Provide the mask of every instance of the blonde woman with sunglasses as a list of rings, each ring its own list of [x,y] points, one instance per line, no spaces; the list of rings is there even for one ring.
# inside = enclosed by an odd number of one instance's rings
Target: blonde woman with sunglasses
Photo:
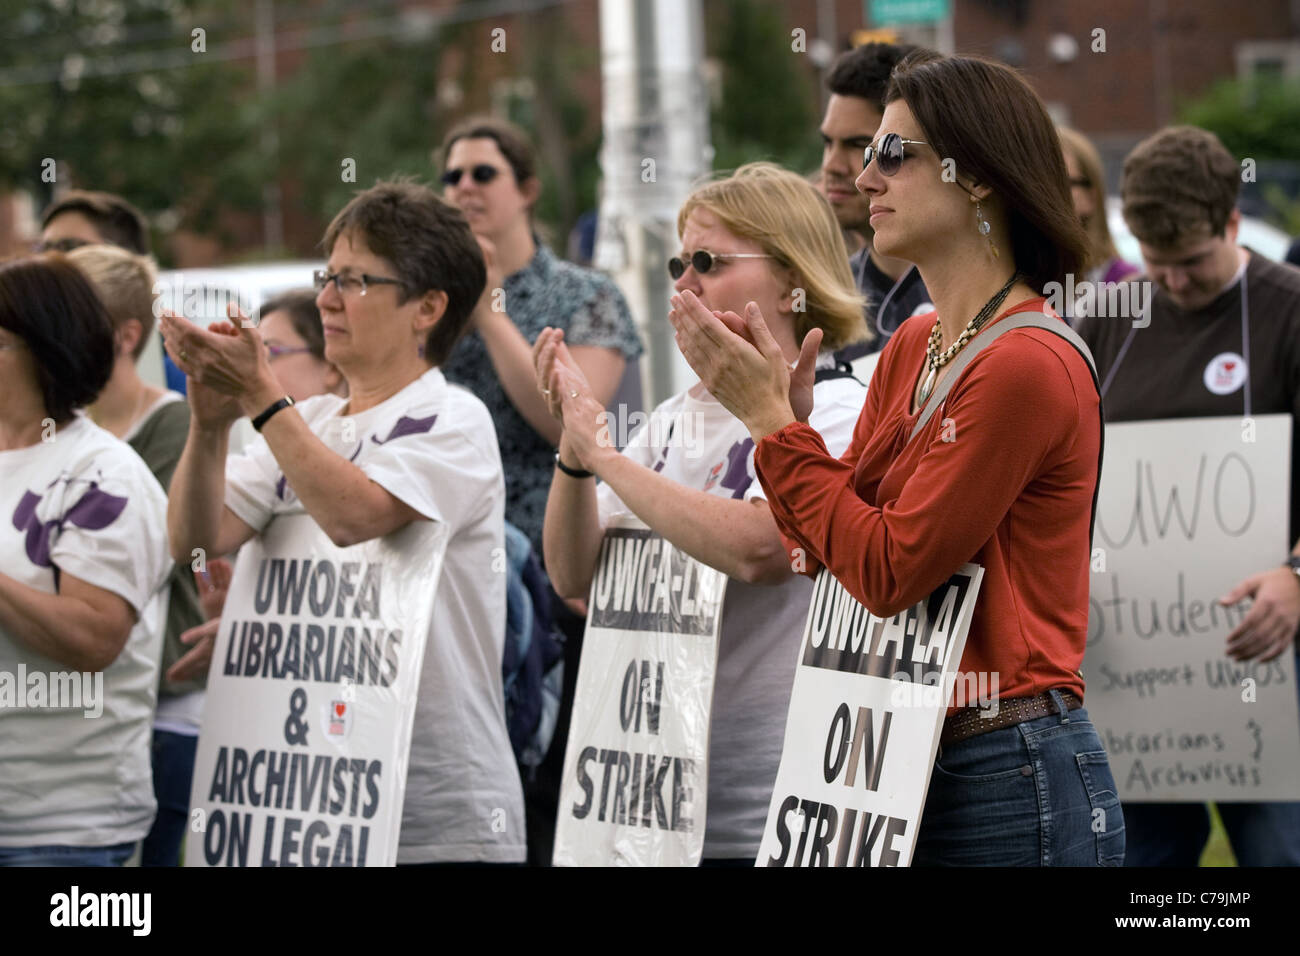
[[[621,453],[601,430],[601,405],[557,330],[546,330],[534,348],[538,388],[562,428],[544,526],[547,566],[559,594],[585,598],[595,570],[605,525],[615,513],[631,512],[682,551],[730,575],[722,622],[710,737],[705,863],[753,865],[777,768],[799,641],[812,585],[794,574],[761,489],[753,479],[753,443],[745,427],[699,383],[659,405]],[[753,299],[765,304],[786,361],[799,361],[801,344],[820,340],[824,352],[806,354],[804,361],[819,368],[812,423],[831,447],[844,450],[866,392],[861,384],[835,365],[829,352],[864,336],[863,303],[853,284],[839,227],[826,200],[800,176],[770,164],[754,163],[694,191],[677,217],[682,251],[667,263],[677,291],[690,291],[711,309],[734,310]]]

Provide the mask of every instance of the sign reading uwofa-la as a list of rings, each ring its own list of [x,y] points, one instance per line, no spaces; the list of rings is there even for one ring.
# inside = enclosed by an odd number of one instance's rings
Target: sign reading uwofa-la
[[[396,864],[410,742],[426,639],[447,540],[446,525],[419,520],[388,536],[346,548],[335,546],[309,515],[277,516],[264,532],[242,547],[215,643],[192,782],[192,824],[186,844],[186,866],[380,866]]]
[[[1092,564],[1088,647],[1083,665],[1088,709],[1105,745],[1122,801],[1288,801],[1300,798],[1300,736],[1294,656],[1290,648],[1272,661],[1237,662],[1226,656],[1226,638],[1245,618],[1249,604],[1225,607],[1217,600],[1244,578],[1280,565],[1293,543],[1287,540],[1291,425],[1289,414],[1249,418],[1211,418],[1108,424]]]
[[[945,712],[952,694],[984,569],[967,563],[924,600],[886,620],[873,615],[825,569],[817,577],[793,688],[782,756],[756,866],[901,866],[910,864]]]
[[[607,530],[589,600],[589,613],[565,759],[553,861],[557,865],[697,865],[703,850],[710,715],[726,576],[692,558],[632,519],[618,518]]]

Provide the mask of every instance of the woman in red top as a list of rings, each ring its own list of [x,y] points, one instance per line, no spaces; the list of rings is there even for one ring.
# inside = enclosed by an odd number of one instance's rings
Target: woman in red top
[[[920,601],[968,560],[986,570],[960,668],[984,677],[963,686],[995,687],[997,714],[983,719],[974,708],[950,707],[913,857],[917,865],[1120,865],[1124,852],[1123,818],[1103,746],[1082,705],[1081,665],[1087,630],[1091,514],[1099,467],[1101,421],[1090,357],[1053,331],[1029,327],[998,334],[997,324],[1016,312],[1042,313],[1044,286],[1078,270],[1087,243],[1074,213],[1056,131],[1037,96],[1015,72],[987,60],[929,55],[910,58],[895,70],[877,139],[867,150],[857,187],[868,195],[877,251],[916,263],[938,312],[906,320],[881,355],[850,449],[835,460],[805,421],[810,404],[809,361],[791,373],[752,303],[744,316],[708,312],[687,292],[673,300],[679,346],[712,394],[748,426],[757,444],[756,468],[787,545],[811,574],[824,566],[873,613],[888,617]],[[982,350],[947,384],[953,360],[983,331]],[[932,394],[938,406],[914,438],[913,431]]]

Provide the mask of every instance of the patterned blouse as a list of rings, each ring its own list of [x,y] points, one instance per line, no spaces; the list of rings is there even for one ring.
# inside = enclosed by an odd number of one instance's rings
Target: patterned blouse
[[[567,345],[609,348],[620,352],[630,364],[644,351],[627,305],[615,283],[605,274],[562,261],[534,235],[537,251],[529,264],[503,281],[505,310],[526,340],[532,344],[545,327],[563,328]],[[546,503],[554,467],[554,448],[523,419],[502,388],[483,340],[476,330],[468,331],[454,349],[442,368],[447,380],[468,388],[486,405],[494,420],[504,471],[506,491],[506,518],[528,536],[540,558],[542,551],[542,528]]]

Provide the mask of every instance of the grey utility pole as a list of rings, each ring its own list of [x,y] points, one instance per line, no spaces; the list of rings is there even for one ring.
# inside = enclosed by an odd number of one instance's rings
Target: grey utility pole
[[[679,251],[675,217],[693,182],[711,167],[712,153],[708,125],[708,92],[704,78],[703,18],[699,0],[602,0],[600,7],[603,96],[602,194],[594,265],[609,271],[624,293],[647,346],[648,408],[696,380],[676,347],[667,315],[673,285],[665,267],[668,258]]]

